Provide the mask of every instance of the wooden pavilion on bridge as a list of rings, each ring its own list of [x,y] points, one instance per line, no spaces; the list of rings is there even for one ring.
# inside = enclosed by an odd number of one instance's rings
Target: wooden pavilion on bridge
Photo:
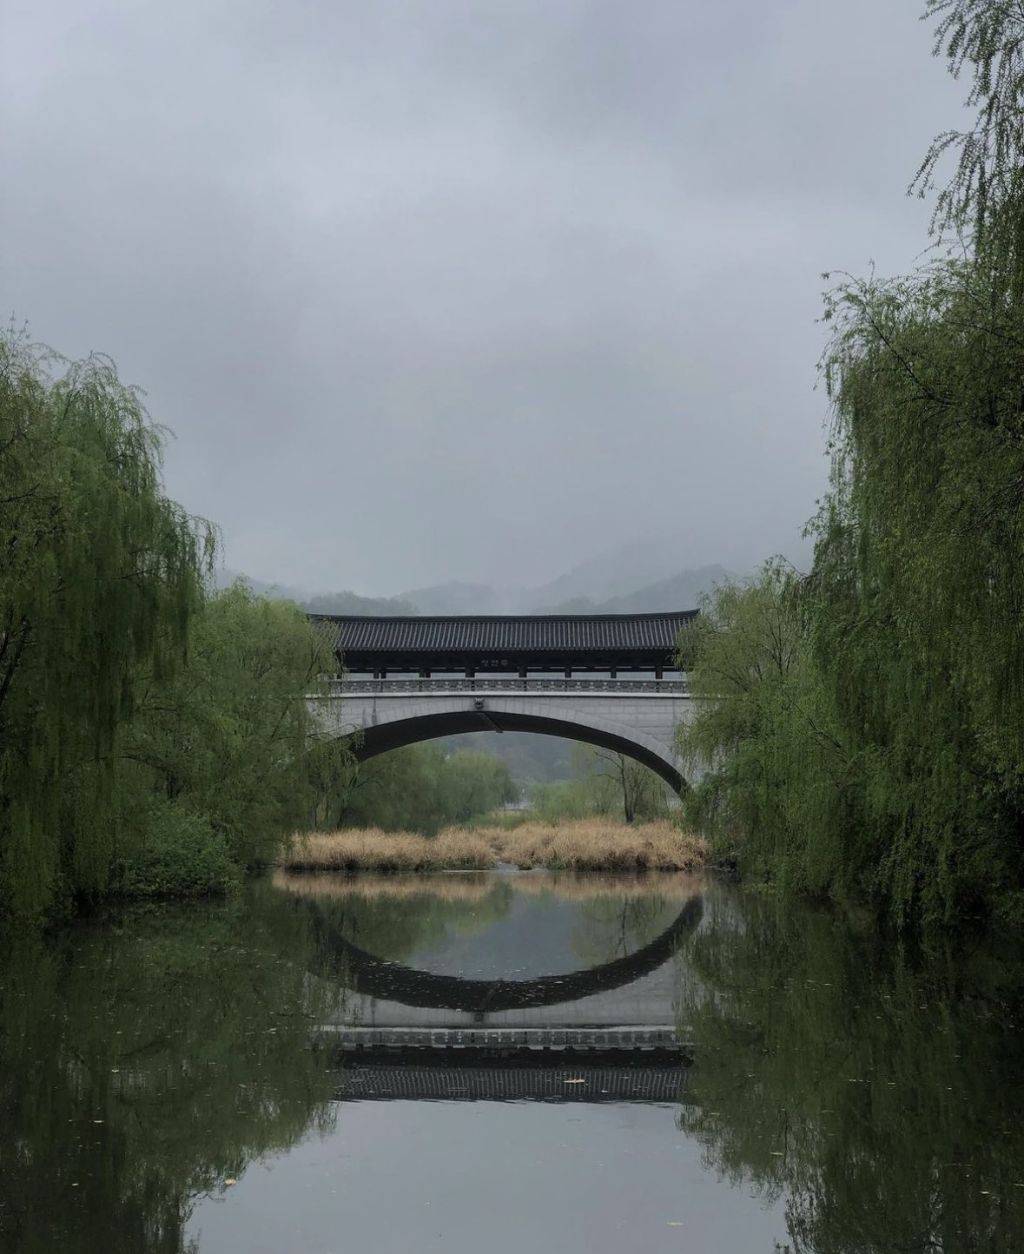
[[[524,679],[530,674],[560,672],[568,679],[574,671],[605,673],[614,678],[619,671],[652,673],[660,680],[665,671],[677,671],[698,610],[644,614],[374,617],[310,615],[334,634],[334,650],[346,672],[384,678],[390,673],[416,674],[428,679],[432,673],[475,676],[477,672],[515,674]]]

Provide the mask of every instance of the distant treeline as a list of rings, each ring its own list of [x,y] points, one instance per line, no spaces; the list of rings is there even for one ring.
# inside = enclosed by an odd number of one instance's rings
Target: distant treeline
[[[908,278],[840,281],[827,295],[825,316],[834,331],[823,364],[833,408],[831,488],[811,526],[817,544],[812,570],[806,578],[773,563],[753,585],[722,587],[702,617],[694,689],[712,700],[682,739],[686,754],[715,764],[688,804],[746,871],[810,892],[869,899],[898,921],[949,922],[969,914],[993,912],[1020,923],[1024,918],[1024,138],[1020,123],[1024,75],[1024,21],[1017,6],[973,0],[932,0],[927,12],[940,18],[939,39],[953,70],[970,76],[977,121],[970,133],[941,135],[920,169],[916,187],[925,190],[941,157],[955,159],[955,174],[937,201],[935,258]]]
[[[332,795],[325,795],[317,813],[316,826],[322,829],[346,827],[435,834],[442,828],[470,822],[518,798],[518,791],[507,765],[490,754],[462,747],[450,753],[441,744],[425,743],[400,748],[370,760],[343,775]]]

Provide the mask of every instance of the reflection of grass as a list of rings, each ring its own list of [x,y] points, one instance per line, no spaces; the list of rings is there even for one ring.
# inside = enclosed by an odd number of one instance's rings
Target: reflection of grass
[[[511,830],[495,827],[444,830],[435,838],[365,829],[298,835],[280,863],[290,870],[321,871],[370,870],[392,872],[455,869],[485,869],[502,860],[523,868],[544,867],[577,870],[627,871],[648,870],[696,871],[704,865],[706,848],[704,840],[665,821],[627,826],[595,818],[557,824],[525,823]]]
[[[414,901],[428,896],[444,902],[475,904],[485,899],[495,888],[494,880],[488,877],[418,874],[411,877],[403,874],[382,876],[370,873],[354,876],[332,872],[294,872],[278,868],[275,872],[272,881],[275,887],[303,896],[373,902],[382,900],[397,901]]]
[[[596,878],[592,875],[567,873],[550,876],[519,876],[510,881],[515,891],[532,896],[550,894],[556,898],[569,901],[590,902],[606,899],[617,902],[625,900],[648,900],[653,892],[668,901],[683,902],[704,891],[705,883],[700,877],[688,873],[670,872],[659,872],[655,881],[646,875],[605,873]]]
[[[703,891],[705,884],[699,877],[683,873],[661,872],[653,883],[649,877],[632,874],[603,873],[599,878],[586,874],[564,873],[538,875],[480,876],[423,873],[382,875],[369,872],[352,875],[334,872],[297,872],[277,868],[272,881],[275,887],[301,896],[364,901],[415,901],[428,896],[445,902],[475,904],[484,900],[499,886],[530,897],[550,896],[562,900],[584,902],[607,900],[647,900],[654,889],[662,899],[674,902],[687,900]]]

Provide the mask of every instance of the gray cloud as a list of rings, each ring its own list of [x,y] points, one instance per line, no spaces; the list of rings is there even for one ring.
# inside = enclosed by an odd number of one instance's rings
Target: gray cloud
[[[957,122],[961,89],[949,81],[912,4],[880,0],[702,1],[514,0],[267,4],[206,0],[168,4],[66,0],[43,5],[12,0],[3,17],[2,302],[38,336],[73,355],[101,348],[148,391],[151,411],[178,434],[167,456],[168,489],[189,507],[222,523],[230,565],[285,583],[386,592],[449,578],[536,583],[597,552],[646,535],[676,538],[681,566],[717,561],[744,568],[776,549],[800,552],[799,533],[824,485],[823,396],[814,389],[822,269],[907,269],[923,246],[929,208],[901,194],[933,132]]]

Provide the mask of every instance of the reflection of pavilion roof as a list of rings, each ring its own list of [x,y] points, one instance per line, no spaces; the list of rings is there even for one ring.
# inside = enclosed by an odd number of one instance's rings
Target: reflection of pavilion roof
[[[686,1075],[685,1067],[668,1062],[655,1066],[518,1066],[514,1065],[476,1066],[357,1064],[340,1071],[335,1100],[352,1101],[410,1099],[428,1100],[495,1101],[525,1100],[586,1103],[611,1102],[674,1102],[681,1098]]]
[[[313,620],[324,624],[334,633],[334,646],[349,671],[478,669],[494,671],[528,669],[672,669],[681,631],[692,625],[698,610],[646,614],[582,615],[372,617],[312,615]]]

